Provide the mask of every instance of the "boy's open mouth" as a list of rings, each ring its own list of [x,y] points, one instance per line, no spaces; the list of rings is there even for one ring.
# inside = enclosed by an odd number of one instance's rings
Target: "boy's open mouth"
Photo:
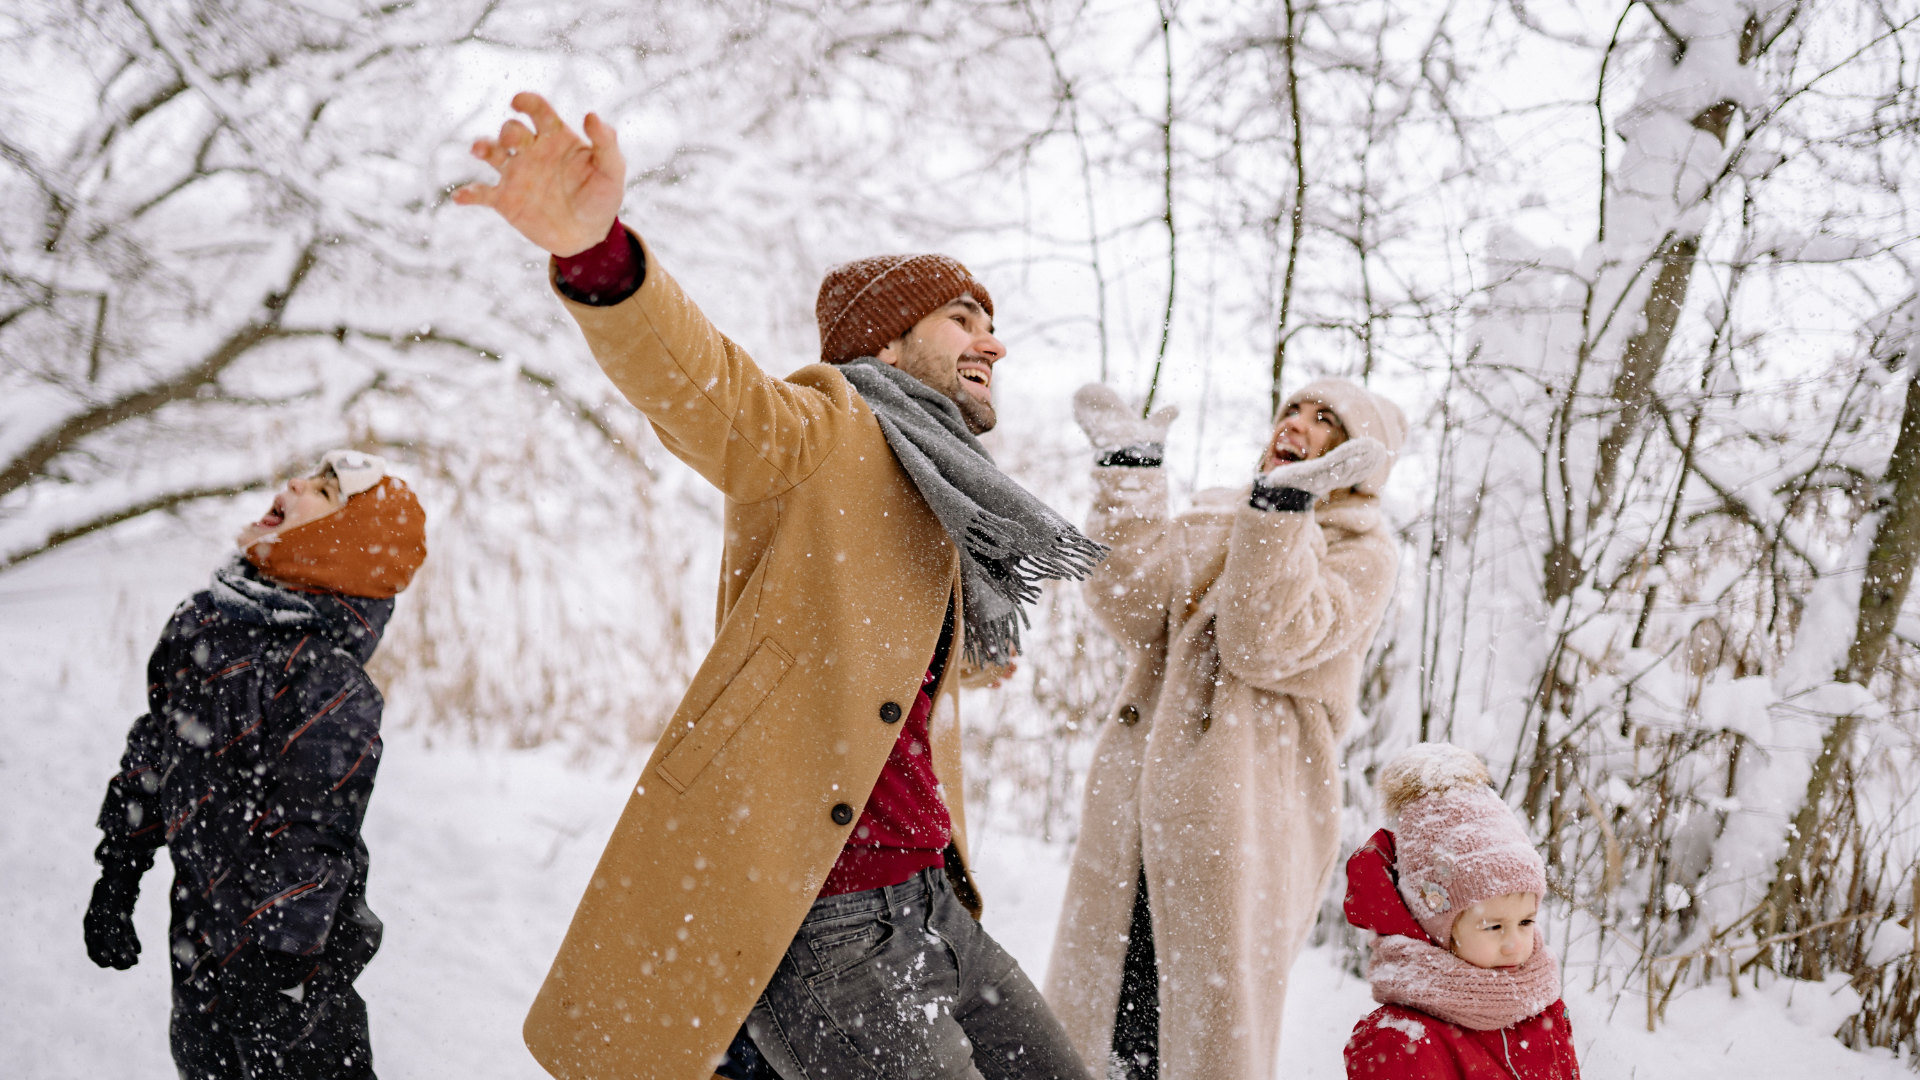
[[[263,527],[270,528],[278,527],[285,519],[285,514],[279,497],[276,496],[273,504],[256,524]]]

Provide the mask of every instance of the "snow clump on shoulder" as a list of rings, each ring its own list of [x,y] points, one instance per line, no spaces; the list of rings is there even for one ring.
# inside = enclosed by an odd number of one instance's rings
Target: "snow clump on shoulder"
[[[1481,758],[1469,751],[1449,743],[1418,743],[1398,755],[1381,771],[1378,787],[1389,814],[1396,816],[1409,804],[1423,797],[1457,791],[1483,792],[1491,786],[1491,778]]]
[[[1412,1042],[1418,1043],[1426,1039],[1427,1035],[1426,1025],[1417,1019],[1382,1010],[1375,1022],[1377,1028],[1399,1032]]]

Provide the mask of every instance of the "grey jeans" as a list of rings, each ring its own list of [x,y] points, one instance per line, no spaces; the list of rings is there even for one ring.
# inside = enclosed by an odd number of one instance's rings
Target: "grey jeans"
[[[784,1080],[1086,1080],[1090,1076],[1036,988],[1015,962],[961,905],[940,868],[925,870],[900,885],[817,899],[746,1024],[755,1045]]]

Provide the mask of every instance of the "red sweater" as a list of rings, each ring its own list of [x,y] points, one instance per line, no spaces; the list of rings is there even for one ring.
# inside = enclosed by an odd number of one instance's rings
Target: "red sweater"
[[[953,828],[931,762],[930,721],[937,673],[929,669],[862,814],[818,895],[827,896],[898,884],[923,869],[942,866]]]
[[[828,896],[902,883],[924,868],[942,866],[953,828],[931,761],[929,730],[937,672],[929,669],[864,810],[818,895]],[[616,304],[631,296],[644,280],[645,266],[617,218],[605,239],[596,246],[574,256],[554,260],[562,292],[580,302],[598,306]]]

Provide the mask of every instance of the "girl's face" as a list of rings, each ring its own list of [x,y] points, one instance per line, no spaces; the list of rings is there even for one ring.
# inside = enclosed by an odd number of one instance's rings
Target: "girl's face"
[[[1321,456],[1345,441],[1347,434],[1336,415],[1322,403],[1303,401],[1288,405],[1272,433],[1261,466],[1263,472],[1285,463],[1301,461]]]
[[[338,480],[329,468],[316,475],[291,479],[283,490],[276,495],[272,505],[260,520],[244,527],[235,539],[243,552],[263,540],[330,514],[344,506],[345,502]]]
[[[1526,962],[1532,955],[1536,946],[1535,926],[1539,897],[1532,893],[1511,893],[1481,901],[1464,910],[1455,920],[1450,951],[1463,960],[1482,968],[1500,968],[1517,966]]]

